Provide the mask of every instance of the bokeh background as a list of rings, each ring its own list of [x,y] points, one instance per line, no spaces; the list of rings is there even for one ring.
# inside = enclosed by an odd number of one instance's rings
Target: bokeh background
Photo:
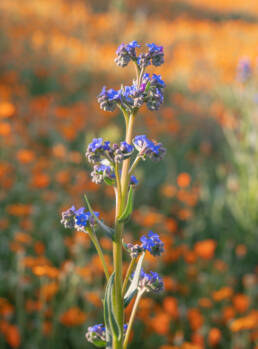
[[[83,338],[88,325],[103,321],[100,309],[104,281],[100,264],[86,234],[64,230],[60,223],[60,212],[74,204],[83,205],[83,193],[87,192],[94,205],[106,222],[112,224],[114,209],[113,193],[110,188],[93,184],[90,179],[89,168],[84,155],[87,142],[97,135],[116,141],[121,139],[122,119],[119,113],[105,113],[99,109],[96,98],[103,85],[118,89],[121,82],[128,83],[134,74],[133,66],[123,69],[114,64],[115,50],[120,43],[135,40],[164,46],[166,63],[155,72],[161,74],[167,86],[164,106],[157,112],[142,111],[137,119],[137,134],[145,133],[163,143],[168,150],[165,160],[157,164],[147,163],[139,167],[136,176],[140,179],[133,218],[126,231],[125,240],[131,242],[150,229],[161,234],[167,250],[160,259],[146,258],[146,269],[155,269],[163,275],[166,291],[155,299],[145,297],[140,306],[131,347],[147,349],[241,349],[258,348],[257,272],[258,176],[258,45],[258,2],[253,0],[129,0],[1,0],[0,5],[0,304],[0,348],[43,349],[71,349],[94,348]],[[101,234],[101,242],[110,263],[110,241]]]

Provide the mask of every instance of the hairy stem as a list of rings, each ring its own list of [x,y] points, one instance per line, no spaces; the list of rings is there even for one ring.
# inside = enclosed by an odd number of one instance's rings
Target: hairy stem
[[[122,196],[122,207],[124,207],[126,203],[127,195],[128,191],[129,179],[130,179],[129,175],[130,159],[125,159],[127,160],[124,160],[122,168],[121,182]],[[135,117],[136,114],[131,114],[129,120],[128,126],[126,134],[126,142],[129,144],[133,143],[132,142],[133,133],[133,129]]]
[[[126,335],[124,340],[123,349],[127,349],[129,339],[132,327],[135,317],[139,303],[141,298],[144,293],[144,290],[137,292],[137,295],[132,311],[128,324],[128,329],[127,327]]]
[[[124,296],[125,294],[128,282],[129,279],[135,266],[137,259],[138,258],[132,258],[128,268],[127,271],[124,281],[122,291],[122,295]]]
[[[132,175],[133,172],[136,167],[141,159],[141,157],[139,156],[137,156],[134,161],[129,170],[129,176]]]

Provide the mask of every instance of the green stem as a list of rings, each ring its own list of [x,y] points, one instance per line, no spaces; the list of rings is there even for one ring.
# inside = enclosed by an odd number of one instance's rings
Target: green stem
[[[117,192],[118,198],[117,198],[118,200],[116,201],[120,202],[121,198],[121,184],[119,171],[118,164],[116,161],[115,165],[114,169],[115,169],[116,182],[117,186]]]
[[[129,170],[129,176],[131,176],[136,167],[141,159],[141,157],[139,156],[137,156],[134,161]]]
[[[118,106],[122,112],[125,120],[126,131],[127,130],[128,124],[129,119],[127,111],[120,105],[118,105]]]
[[[123,349],[127,349],[127,347],[131,331],[132,327],[135,317],[139,303],[141,298],[144,293],[144,290],[142,290],[138,292],[137,295],[132,311],[128,324],[128,326],[125,337],[123,347]]]
[[[122,290],[122,294],[124,297],[126,290],[126,289],[130,275],[131,275],[136,263],[137,259],[138,258],[132,258],[128,268],[127,271],[124,281]]]
[[[109,274],[107,265],[105,260],[104,257],[101,246],[100,245],[96,235],[90,228],[88,231],[88,233],[97,251],[103,267],[106,278],[108,280],[110,275]]]
[[[125,159],[127,160],[124,160],[122,168],[121,182],[122,198],[122,203],[121,203],[123,208],[126,203],[127,193],[128,193],[129,177],[130,179],[129,175],[130,159]],[[130,144],[132,143],[133,131],[134,122],[135,118],[135,114],[131,114],[130,117],[126,134],[126,141],[129,145]]]

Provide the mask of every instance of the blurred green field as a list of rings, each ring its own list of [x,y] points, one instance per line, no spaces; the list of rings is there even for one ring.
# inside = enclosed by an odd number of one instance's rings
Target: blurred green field
[[[87,236],[82,233],[65,230],[60,223],[60,213],[72,205],[83,205],[83,194],[87,192],[94,206],[108,224],[112,224],[114,213],[114,200],[111,188],[91,183],[90,168],[84,156],[87,144],[93,137],[102,136],[116,142],[121,139],[122,117],[117,113],[105,113],[99,109],[96,98],[103,85],[116,88],[133,77],[133,69],[119,69],[114,62],[115,49],[120,43],[134,40],[164,45],[166,63],[159,71],[167,85],[164,106],[156,113],[142,112],[136,122],[137,134],[146,134],[162,142],[167,149],[167,156],[161,163],[143,163],[136,172],[139,181],[134,214],[125,236],[125,241],[129,242],[150,230],[159,232],[165,242],[166,252],[159,261],[147,257],[147,268],[155,268],[164,278],[166,292],[155,299],[144,299],[138,313],[131,348],[156,349],[258,349],[257,275],[258,209],[258,52],[257,41],[258,5],[251,1],[225,1],[216,3],[192,0],[182,2],[162,0],[158,6],[156,1],[82,1],[48,0],[33,2],[26,0],[4,0],[0,5],[0,276],[0,348],[44,349],[72,349],[93,348],[84,338],[87,327],[102,320],[100,310],[104,279],[99,261]],[[100,239],[110,265],[111,257],[111,243],[102,235]]]

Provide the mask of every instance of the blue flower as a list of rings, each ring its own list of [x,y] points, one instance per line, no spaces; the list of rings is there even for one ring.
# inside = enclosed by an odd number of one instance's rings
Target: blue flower
[[[140,275],[140,278],[138,286],[139,291],[153,292],[157,293],[163,290],[164,288],[164,284],[162,278],[155,272],[145,273],[142,268]]]
[[[163,47],[161,46],[159,46],[153,43],[149,44],[146,44],[146,45],[149,49],[150,52],[161,52],[163,51]]]
[[[120,149],[123,153],[127,154],[125,153],[131,153],[134,149],[133,145],[126,143],[128,142],[123,141],[121,142],[120,143]]]
[[[141,237],[142,247],[144,250],[148,250],[153,256],[160,256],[164,251],[164,243],[160,240],[159,235],[150,231],[147,236],[143,236]]]
[[[132,42],[126,45],[125,44],[121,44],[118,48],[116,52],[117,56],[115,59],[116,64],[119,66],[123,67],[127,66],[130,61],[131,60],[135,60],[136,58],[136,54],[135,49],[141,46],[136,42],[138,41],[132,41]]]
[[[102,163],[99,164],[94,166],[92,173],[91,171],[92,182],[96,183],[97,184],[101,184],[106,176],[107,176],[110,178],[112,178],[113,173],[113,169],[109,166]]]
[[[144,160],[147,156],[153,160],[160,160],[164,157],[165,153],[165,149],[163,148],[161,143],[157,143],[150,140],[145,136],[147,135],[138,135],[140,136],[136,136],[133,140],[133,143],[138,151],[139,152],[139,156],[143,158]]]
[[[100,162],[102,157],[104,157],[107,155],[106,152],[110,151],[110,142],[108,141],[103,142],[103,138],[94,138],[90,144],[88,146],[86,154],[85,154],[89,162],[93,164]]]
[[[154,75],[152,75],[151,84],[160,89],[165,88],[165,86],[166,86],[164,81],[161,79],[161,75],[152,74]]]
[[[91,343],[95,344],[97,346],[105,346],[106,344],[106,329],[104,325],[102,324],[96,324],[96,325],[89,327],[85,335],[86,339]]]
[[[149,54],[151,61],[154,66],[159,66],[163,64],[164,62],[164,56],[163,47],[161,46],[157,46],[156,44],[152,43],[153,44],[149,44],[145,45],[149,48]]]
[[[137,185],[138,184],[138,180],[137,179],[133,174],[130,178],[130,185]]]
[[[98,96],[98,101],[100,105],[100,108],[106,111],[110,111],[110,112],[114,111],[117,103],[120,99],[120,95],[119,92],[113,89],[106,90],[106,89],[105,85],[102,89],[101,93]]]
[[[148,97],[146,102],[148,109],[152,111],[154,110],[158,110],[163,102],[164,100],[163,91],[162,91],[154,86],[155,87],[150,89],[150,93]]]
[[[88,211],[89,212],[84,212],[84,208],[82,208],[76,212],[75,221],[75,228],[82,231],[85,231],[85,228],[93,226],[95,224],[95,220],[93,215]],[[98,211],[93,213],[98,217],[99,215]]]
[[[92,152],[101,151],[109,150],[110,148],[110,142],[108,141],[103,142],[103,138],[94,138],[90,144],[88,146],[88,151]]]
[[[126,46],[131,49],[132,48],[136,48],[139,47],[137,48],[141,47],[138,43],[137,41],[133,41]]]

